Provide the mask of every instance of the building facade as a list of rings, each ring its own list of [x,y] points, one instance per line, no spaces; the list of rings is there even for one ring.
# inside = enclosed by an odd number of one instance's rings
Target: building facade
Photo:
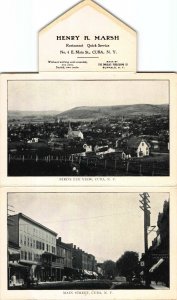
[[[63,259],[62,264],[63,264],[61,272],[61,277],[59,278],[63,279],[63,276],[70,277],[72,276],[73,272],[73,258],[72,254],[73,244],[69,244],[62,242],[62,240],[60,236],[57,240],[56,244],[57,246],[57,252],[59,256]]]
[[[164,201],[163,210],[163,212],[158,215],[157,225],[158,229],[157,228],[156,234],[157,234],[147,252],[147,253],[142,256],[141,261],[144,261],[146,257],[146,259],[148,267],[148,272],[149,280],[152,281],[161,282],[167,286],[168,288],[170,285],[170,280],[169,259],[170,261],[169,252],[169,201]],[[142,270],[144,273],[144,265],[142,265]]]
[[[97,277],[97,272],[96,274],[97,269],[96,265],[97,263],[94,256],[91,254],[86,253],[86,252],[79,248],[77,248],[74,244],[73,251],[73,268],[79,272],[81,274],[86,277]]]
[[[145,139],[134,136],[132,136],[127,140],[126,151],[129,150],[129,154],[133,157],[140,157],[149,156],[150,154],[150,145]]]
[[[12,277],[15,278],[19,285],[26,283],[29,278],[40,281],[56,281],[67,280],[85,277],[96,277],[97,275],[96,261],[94,256],[82,250],[71,243],[66,243],[62,242],[61,237],[57,238],[57,233],[53,231],[23,214],[19,213],[8,217],[8,278],[9,286],[12,285]]]
[[[17,244],[19,246],[20,256],[19,263],[28,267],[30,272],[31,277],[36,277],[40,280],[45,281],[51,278],[56,279],[57,268],[60,268],[59,258],[56,254],[56,241],[57,233],[51,230],[44,226],[21,213],[18,214],[8,217],[11,222],[11,226],[8,226],[8,230],[9,242]]]

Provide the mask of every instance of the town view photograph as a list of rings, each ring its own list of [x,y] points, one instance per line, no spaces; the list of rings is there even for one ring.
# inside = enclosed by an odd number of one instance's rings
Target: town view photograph
[[[169,263],[169,193],[148,192],[100,193],[25,193],[8,193],[7,211],[7,281],[9,290],[27,290],[31,289],[42,290],[101,290],[132,289],[169,290],[170,286]]]
[[[82,81],[26,81],[9,81],[8,86],[8,176],[166,176],[170,176],[169,163],[169,85],[168,81],[148,80]]]

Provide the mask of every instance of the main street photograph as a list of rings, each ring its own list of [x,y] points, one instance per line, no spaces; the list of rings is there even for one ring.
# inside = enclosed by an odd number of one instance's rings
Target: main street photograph
[[[98,290],[138,290],[142,289],[153,290],[169,290],[170,286],[169,263],[169,193],[150,192],[98,193],[93,192],[89,193],[8,193],[7,210],[7,283],[9,290]]]
[[[169,176],[169,152],[170,148],[169,141],[169,80],[120,80],[96,81],[86,80],[82,81],[62,80],[17,80],[8,81],[8,154],[8,176],[118,176]]]

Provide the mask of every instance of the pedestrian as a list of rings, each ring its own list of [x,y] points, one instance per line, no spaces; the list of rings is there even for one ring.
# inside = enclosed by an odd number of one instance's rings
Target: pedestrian
[[[16,285],[16,277],[15,272],[12,276],[12,282],[14,288]]]

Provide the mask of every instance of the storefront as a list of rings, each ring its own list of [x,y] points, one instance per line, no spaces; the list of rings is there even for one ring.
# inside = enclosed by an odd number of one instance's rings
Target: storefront
[[[27,274],[29,270],[29,268],[23,265],[19,262],[20,258],[20,247],[17,245],[13,243],[9,243],[8,250],[8,285],[9,287],[14,286],[18,286],[23,285],[27,276]]]
[[[8,268],[9,274],[9,287],[14,286],[20,286],[25,284],[27,276],[29,271],[29,267],[23,265],[17,262],[9,262]]]
[[[44,252],[42,255],[41,275],[41,276],[43,280],[41,281],[60,281],[62,280],[63,272],[63,265],[60,260],[61,258],[58,256],[54,254],[48,252]]]
[[[168,288],[169,286],[169,260],[166,256],[166,258],[160,258],[154,265],[153,264],[149,270],[149,272],[151,280],[153,280],[157,282],[161,282],[165,284]]]

